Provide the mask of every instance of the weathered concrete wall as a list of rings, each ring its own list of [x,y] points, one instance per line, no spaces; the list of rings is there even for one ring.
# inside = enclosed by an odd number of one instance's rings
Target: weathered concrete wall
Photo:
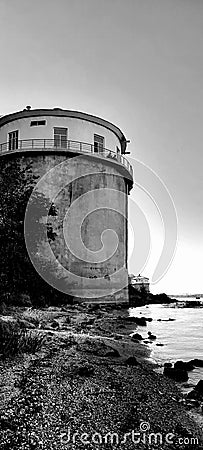
[[[95,298],[99,297],[101,293],[107,290],[106,301],[128,302],[128,288],[119,291],[120,279],[115,276],[122,269],[123,282],[128,283],[127,266],[127,225],[125,216],[127,208],[127,181],[120,175],[117,164],[108,164],[108,161],[100,161],[95,158],[80,156],[79,159],[66,154],[44,154],[40,153],[27,153],[20,156],[16,154],[4,156],[5,164],[9,166],[9,161],[16,157],[29,180],[32,175],[35,185],[43,176],[49,172],[44,181],[44,191],[47,198],[53,202],[55,210],[55,215],[50,215],[49,220],[52,230],[52,236],[49,240],[49,245],[56,260],[60,263],[57,268],[57,279],[63,278],[65,274],[69,294],[74,295],[75,290],[81,289],[81,301],[83,298],[83,290],[88,294],[88,290],[91,286],[92,281],[101,280],[100,285],[96,287]],[[38,254],[45,263],[50,259],[47,255],[47,247],[43,241],[38,241]],[[89,250],[96,252],[102,251],[102,261],[92,260],[88,261]],[[67,161],[60,178],[57,172],[49,170]],[[81,243],[76,230],[82,217],[81,235],[84,246],[81,251]],[[67,275],[66,270],[78,277],[76,284]],[[64,236],[67,232],[72,247],[71,251],[67,246]],[[53,199],[53,191],[52,187],[57,185],[59,189],[57,196]],[[103,231],[104,243],[103,251],[101,239]],[[105,234],[105,230],[113,230],[113,232]],[[70,218],[65,217],[70,210]],[[89,171],[90,175],[83,175]]]

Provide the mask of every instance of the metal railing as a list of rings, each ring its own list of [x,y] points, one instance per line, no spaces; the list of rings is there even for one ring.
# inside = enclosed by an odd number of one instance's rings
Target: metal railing
[[[96,156],[112,159],[121,164],[124,165],[131,175],[132,177],[133,173],[132,166],[124,156],[111,150],[91,144],[77,141],[70,140],[66,140],[59,142],[54,139],[28,139],[24,140],[15,140],[8,142],[0,144],[0,153],[9,152],[15,152],[23,150],[40,149],[38,150],[51,149],[54,151],[61,150],[77,152],[81,153],[92,154]]]

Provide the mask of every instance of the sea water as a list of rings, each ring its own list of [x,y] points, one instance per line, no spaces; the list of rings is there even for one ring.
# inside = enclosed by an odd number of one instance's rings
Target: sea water
[[[196,358],[203,359],[203,308],[194,307],[194,308],[178,307],[172,303],[168,305],[157,305],[155,304],[142,307],[130,308],[129,312],[130,316],[142,317],[140,315],[153,318],[152,322],[147,322],[147,327],[143,326],[135,329],[147,340],[149,331],[157,337],[157,339],[148,345],[151,350],[150,358],[159,365],[162,369],[160,369],[163,373],[163,366],[165,362],[171,362],[173,363],[178,360],[188,361]],[[203,379],[203,368],[196,368],[192,371],[188,372],[189,378],[188,383],[184,386],[184,390],[191,390],[192,386],[196,385],[200,379]],[[164,346],[157,346],[160,342]],[[182,301],[187,299],[178,299]]]

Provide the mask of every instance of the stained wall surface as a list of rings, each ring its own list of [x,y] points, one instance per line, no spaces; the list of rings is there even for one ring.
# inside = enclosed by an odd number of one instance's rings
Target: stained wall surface
[[[100,161],[96,158],[70,154],[59,154],[36,152],[28,152],[21,155],[15,154],[3,156],[5,165],[9,166],[10,162],[15,158],[28,181],[31,179],[36,190],[45,196],[47,204],[54,209],[54,214],[48,212],[47,218],[43,211],[40,220],[46,224],[47,219],[51,231],[48,243],[42,236],[33,236],[37,241],[37,257],[41,264],[48,268],[52,265],[50,283],[55,287],[62,290],[67,289],[69,294],[83,297],[84,289],[87,294],[92,290],[92,282],[95,286],[95,297],[106,294],[111,301],[115,296],[115,292],[119,291],[119,286],[127,285],[127,183],[115,164]],[[126,291],[121,296],[121,301],[126,301]],[[122,268],[122,274],[118,274]]]

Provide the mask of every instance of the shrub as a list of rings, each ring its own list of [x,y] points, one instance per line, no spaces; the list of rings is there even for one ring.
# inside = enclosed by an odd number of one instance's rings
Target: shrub
[[[41,333],[20,328],[18,323],[9,322],[5,322],[1,321],[0,324],[0,356],[3,358],[15,356],[17,354],[25,352],[30,353],[34,353],[40,349],[45,341],[45,337]]]
[[[21,351],[29,353],[34,353],[40,350],[45,341],[46,338],[44,334],[43,336],[42,333],[36,331],[24,330],[24,336],[23,334],[21,345],[22,345],[22,349]]]

